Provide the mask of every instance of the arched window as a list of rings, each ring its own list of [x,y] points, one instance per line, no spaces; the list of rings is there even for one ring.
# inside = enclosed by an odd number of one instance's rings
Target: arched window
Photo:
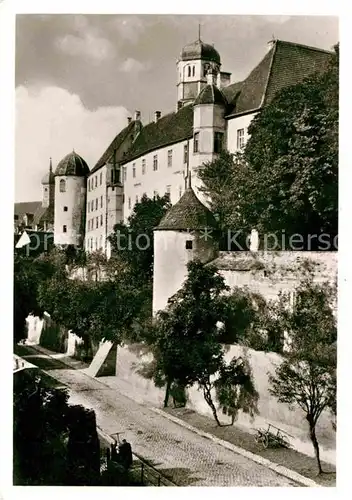
[[[191,77],[191,66],[188,66],[188,77]]]
[[[61,178],[59,186],[60,192],[65,192],[66,190],[66,182],[63,178],[62,180]]]
[[[193,66],[192,71],[192,75],[194,78],[195,74],[195,66]]]

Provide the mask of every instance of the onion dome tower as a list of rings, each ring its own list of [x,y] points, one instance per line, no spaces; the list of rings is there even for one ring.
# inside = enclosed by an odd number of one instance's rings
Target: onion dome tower
[[[206,43],[201,40],[199,31],[198,39],[184,47],[177,62],[177,95],[178,109],[187,104],[192,103],[201,90],[205,86],[207,79],[207,74],[209,70],[213,70],[217,74],[220,72],[221,62],[220,56],[214,46]]]
[[[154,256],[153,279],[153,309],[154,313],[166,307],[168,299],[180,289],[187,276],[187,264],[190,260],[198,259],[204,263],[211,261],[217,256],[218,249],[217,236],[217,223],[213,215],[208,208],[201,203],[195,194],[190,184],[190,175],[188,181],[188,186],[180,200],[170,208],[154,231]]]
[[[61,160],[58,164],[55,171],[55,200],[54,223],[54,243],[57,245],[69,245],[82,246],[84,240],[86,197],[86,193],[87,177],[89,173],[89,169],[86,161],[73,150]]]

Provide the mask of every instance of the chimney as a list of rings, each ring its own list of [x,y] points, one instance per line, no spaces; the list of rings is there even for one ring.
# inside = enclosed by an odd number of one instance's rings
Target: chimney
[[[129,125],[131,123],[132,119],[132,118],[130,115],[127,119]]]
[[[136,110],[135,113],[134,120],[137,121],[141,119],[141,112],[138,110]]]
[[[159,111],[155,111],[154,118],[155,116],[155,120],[153,121],[157,122],[161,117],[161,112]]]
[[[210,68],[207,73],[207,84],[214,85],[216,85],[216,80],[217,76],[215,71],[214,70]]]

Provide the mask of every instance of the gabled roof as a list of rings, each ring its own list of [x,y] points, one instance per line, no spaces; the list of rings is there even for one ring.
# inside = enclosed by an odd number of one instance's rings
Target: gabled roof
[[[14,204],[14,215],[18,216],[18,223],[21,223],[23,219],[26,214],[33,214],[33,225],[38,225],[41,218],[47,209],[42,207],[42,201],[35,201],[33,202],[22,202]]]
[[[32,202],[23,202],[15,203],[14,206],[14,214],[19,216],[20,217],[25,215],[26,214],[32,214],[34,215],[38,209],[42,207],[42,202],[40,201],[34,201]]]
[[[284,88],[290,86],[300,83],[309,76],[318,71],[323,72],[328,61],[332,54],[332,52],[291,42],[276,40],[270,50],[244,81],[229,85],[222,90],[232,107],[230,115],[240,114],[260,109],[264,105],[269,104],[277,93]]]
[[[140,122],[131,121],[131,123],[119,132],[108,147],[101,157],[97,162],[93,168],[90,173],[93,173],[105,165],[110,159],[113,155],[115,151],[118,155],[118,150],[128,136],[134,132],[136,125],[140,127]]]
[[[143,127],[125,158],[122,163],[124,163],[153,150],[184,140],[189,139],[193,136],[193,105],[186,105],[176,112],[173,112],[162,117],[156,122],[152,122]]]
[[[198,105],[207,104],[219,104],[225,107],[227,106],[227,102],[226,98],[219,88],[218,88],[213,84],[207,84],[201,91],[198,95],[194,103],[194,106]]]
[[[200,201],[195,194],[192,188],[187,188],[180,200],[168,210],[155,230],[178,230],[182,231],[193,230],[198,230],[208,228],[216,228],[217,224],[212,212],[204,205]]]

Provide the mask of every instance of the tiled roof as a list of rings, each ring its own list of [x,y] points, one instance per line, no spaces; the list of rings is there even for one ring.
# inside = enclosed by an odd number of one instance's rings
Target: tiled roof
[[[331,55],[331,52],[316,48],[285,41],[278,40],[273,43],[273,46],[260,62],[243,82],[232,84],[224,88],[223,92],[232,106],[230,114],[239,114],[259,109],[264,105],[270,103],[276,94],[281,90],[286,87],[300,83],[307,77],[317,71],[323,71],[328,60]]]
[[[45,222],[51,224],[55,223],[54,222],[54,205],[52,204],[48,206],[50,207],[45,208],[39,220],[39,223],[43,223]]]
[[[85,176],[89,174],[89,168],[87,164],[83,158],[76,153],[77,152],[72,151],[72,152],[65,156],[58,164],[55,171],[55,176]]]
[[[46,209],[42,207],[42,201],[36,201],[34,202],[22,202],[14,204],[14,215],[18,215],[18,221],[19,225],[22,222],[23,218],[26,214],[33,214],[33,226],[38,225]]]
[[[156,122],[150,123],[143,127],[133,144],[129,152],[124,159],[124,163],[153,150],[184,140],[189,139],[193,136],[193,105],[188,105],[175,112],[171,113],[162,117]]]
[[[227,102],[226,98],[219,88],[212,84],[207,84],[201,91],[198,95],[194,103],[194,106],[198,105],[207,104],[220,104],[227,107]]]
[[[197,230],[207,228],[216,228],[217,226],[216,220],[210,210],[201,203],[195,194],[192,188],[188,188],[178,202],[170,208],[161,221],[156,229],[159,230]]]
[[[14,206],[14,214],[19,216],[19,218],[25,215],[26,214],[32,214],[34,215],[38,209],[42,208],[42,202],[40,201],[34,201],[32,202],[23,202],[15,203]]]
[[[119,132],[98,161],[93,168],[90,173],[94,173],[97,170],[102,167],[107,163],[114,153],[116,151],[117,156],[119,148],[123,143],[128,136],[133,133],[135,129],[136,123],[135,121],[131,121],[131,123]]]

